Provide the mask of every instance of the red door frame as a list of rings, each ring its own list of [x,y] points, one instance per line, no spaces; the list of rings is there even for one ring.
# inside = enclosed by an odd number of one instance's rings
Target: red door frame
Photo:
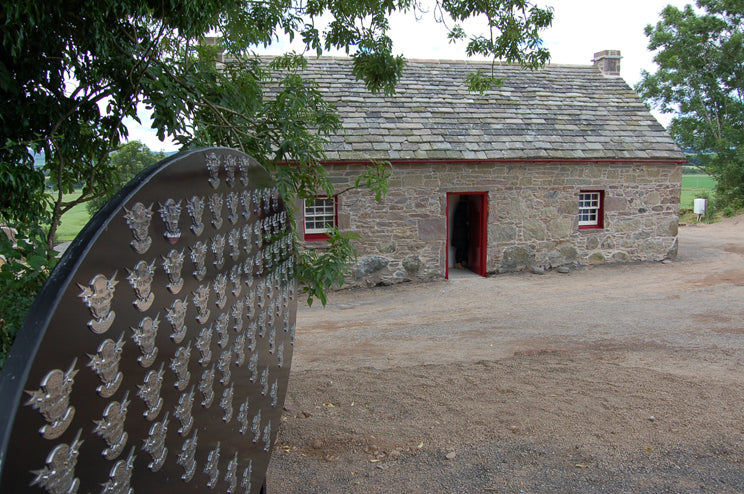
[[[487,236],[488,214],[488,192],[448,192],[446,195],[446,221],[447,226],[446,230],[445,269],[445,279],[449,279],[449,257],[451,232],[450,231],[450,198],[453,196],[473,196],[477,199],[472,203],[476,206],[476,213],[479,216],[477,220],[478,224],[475,231],[471,229],[471,238],[475,238],[476,242],[475,246],[471,245],[469,250],[476,249],[476,258],[470,270],[483,277],[486,277],[487,253]]]

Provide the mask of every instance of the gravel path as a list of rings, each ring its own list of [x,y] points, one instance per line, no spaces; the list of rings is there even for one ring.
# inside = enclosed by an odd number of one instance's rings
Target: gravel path
[[[284,421],[269,471],[269,492],[327,493],[551,492],[744,492],[744,217],[713,225],[695,225],[680,228],[680,255],[674,262],[595,267],[569,273],[503,275],[485,278],[458,273],[447,282],[334,292],[326,309],[301,307]]]

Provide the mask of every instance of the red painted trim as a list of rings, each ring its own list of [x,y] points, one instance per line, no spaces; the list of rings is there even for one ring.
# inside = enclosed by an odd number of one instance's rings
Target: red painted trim
[[[690,162],[686,160],[644,159],[636,159],[622,158],[612,159],[608,158],[596,159],[570,159],[548,158],[522,158],[520,159],[389,159],[367,160],[322,160],[319,164],[326,165],[368,165],[382,161],[397,165],[416,164],[439,164],[443,165],[452,164],[473,164],[496,163],[545,163],[568,164],[617,163],[628,164],[632,163],[645,164],[658,164],[681,165]],[[286,162],[280,162],[279,165],[286,165]]]
[[[304,234],[304,240],[310,242],[322,241],[326,241],[329,239],[329,235],[326,233],[315,233],[307,234],[308,233]]]
[[[449,260],[450,246],[449,242],[450,234],[450,220],[449,216],[450,206],[450,196],[454,194],[447,192],[446,195],[446,200],[445,219],[446,223],[445,234],[445,280],[449,280]]]

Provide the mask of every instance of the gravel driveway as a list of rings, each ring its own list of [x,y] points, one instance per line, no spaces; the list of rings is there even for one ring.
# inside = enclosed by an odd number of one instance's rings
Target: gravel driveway
[[[591,267],[566,274],[514,274],[484,278],[456,272],[448,282],[335,292],[326,307],[299,308],[297,336],[283,424],[269,471],[269,493],[598,492],[744,492],[744,216],[717,224],[680,227],[680,255],[674,262]]]

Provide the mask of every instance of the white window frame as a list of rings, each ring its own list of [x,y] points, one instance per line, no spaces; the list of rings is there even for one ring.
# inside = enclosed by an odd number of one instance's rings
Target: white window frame
[[[600,215],[602,214],[602,195],[601,191],[581,191],[579,194],[579,227],[600,227],[602,223]]]
[[[304,231],[305,235],[320,235],[327,234],[336,224],[337,211],[336,209],[337,203],[335,197],[319,196],[314,199],[303,201],[303,211]]]

